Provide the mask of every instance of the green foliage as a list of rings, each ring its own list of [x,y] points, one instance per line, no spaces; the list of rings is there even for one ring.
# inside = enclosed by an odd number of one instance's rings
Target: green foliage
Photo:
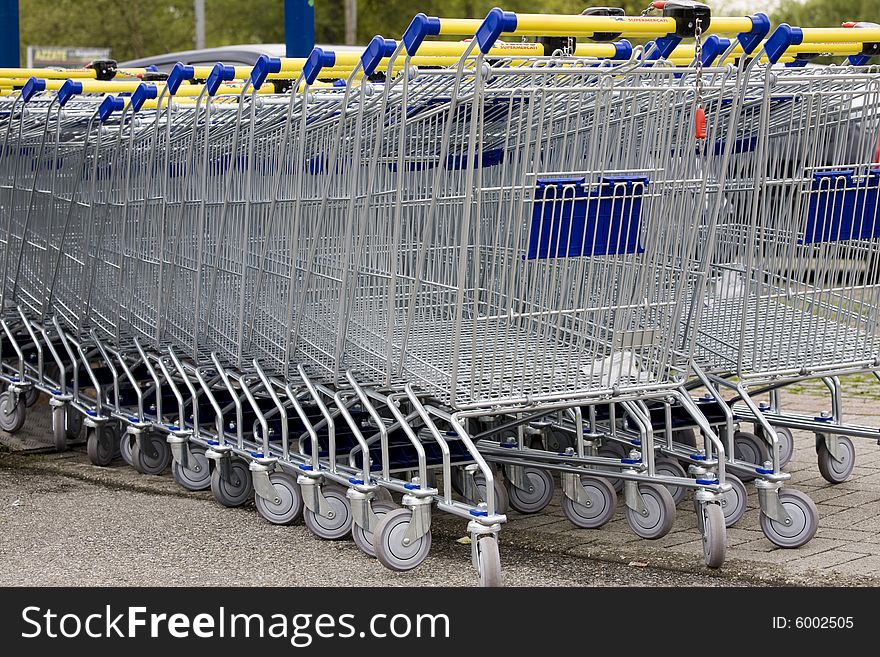
[[[802,27],[835,27],[846,21],[867,21],[876,22],[880,21],[880,0],[806,0],[802,2],[788,2],[784,4],[772,16],[775,24],[783,22]]]
[[[390,38],[398,38],[406,28],[414,15],[419,12],[444,17],[459,17],[482,18],[496,5],[507,10],[532,13],[557,13],[578,14],[587,7],[601,4],[575,0],[358,0],[358,41],[364,44],[377,33]],[[323,43],[342,43],[344,34],[343,19],[344,15],[343,0],[316,0],[316,41]],[[609,2],[610,5],[623,7],[630,14],[639,14],[651,0],[624,0],[620,2]]]
[[[114,58],[122,60],[193,48],[194,38],[194,12],[192,0],[20,0],[22,45],[42,45],[110,47]],[[519,12],[577,13],[594,4],[583,0],[358,0],[358,41],[365,44],[375,33],[397,39],[418,11],[431,15],[482,18],[494,5]],[[241,43],[278,43],[284,40],[283,0],[206,0],[206,46]],[[784,21],[803,26],[834,26],[845,20],[880,20],[880,0],[787,0],[773,16],[775,23]],[[343,0],[313,0],[316,14],[316,40],[321,43],[343,43],[344,17]],[[628,14],[639,14],[650,0],[623,0],[607,3],[625,8]]]
[[[193,47],[194,10],[192,1],[175,0],[20,0],[21,46],[35,45],[110,47],[114,58],[121,60]]]

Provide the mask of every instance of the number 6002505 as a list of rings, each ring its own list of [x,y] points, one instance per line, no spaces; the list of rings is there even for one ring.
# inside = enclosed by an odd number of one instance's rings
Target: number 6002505
[[[853,617],[835,617],[798,617],[795,619],[794,626],[799,629],[848,629],[854,627]]]

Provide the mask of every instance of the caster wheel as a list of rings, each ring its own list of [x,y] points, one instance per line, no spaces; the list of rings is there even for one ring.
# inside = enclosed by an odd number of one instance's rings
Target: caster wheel
[[[380,501],[394,504],[394,499],[390,491],[385,488],[380,487],[376,490],[374,498],[377,502]]]
[[[190,445],[191,460],[186,468],[176,461],[172,461],[171,466],[173,478],[182,487],[191,491],[199,491],[208,489],[211,484],[211,472],[208,459],[205,454],[205,448],[197,445]],[[124,436],[120,443],[122,453],[122,445],[128,442],[130,451],[131,442],[128,440],[128,436]]]
[[[818,511],[813,501],[805,494],[799,491],[788,489],[783,489],[778,492],[779,500],[783,507],[791,518],[791,525],[786,525],[771,519],[762,513],[760,517],[761,528],[767,538],[776,545],[783,548],[797,548],[807,543],[814,535],[818,526]]]
[[[28,408],[32,407],[38,400],[41,392],[34,387],[31,387],[23,396],[25,403]]]
[[[150,475],[160,475],[168,468],[172,460],[172,455],[170,447],[164,438],[153,434],[142,436],[141,440],[150,441],[153,453],[141,448],[140,441],[136,439],[131,446],[131,457],[133,466],[139,473]]]
[[[67,418],[73,412],[66,406],[56,406],[52,408],[52,427],[53,439],[56,451],[66,451],[68,439]]]
[[[111,425],[104,424],[98,427],[90,428],[87,435],[87,451],[89,459],[93,465],[104,467],[111,463],[115,455],[117,436],[115,428]]]
[[[484,536],[478,540],[477,546],[479,569],[480,583],[481,587],[499,587],[503,586],[499,548],[497,540],[494,536]]]
[[[359,549],[367,555],[375,558],[376,554],[374,543],[375,536],[373,532],[365,530],[363,527],[353,524],[352,531],[352,538]],[[384,501],[373,501],[371,505],[373,512],[380,520],[388,513],[400,508],[392,502]]]
[[[134,467],[132,459],[132,447],[136,440],[136,436],[126,432],[120,440],[120,454],[123,460],[130,466]]]
[[[612,485],[604,479],[582,475],[580,479],[581,484],[585,489],[591,501],[590,506],[583,505],[568,497],[563,495],[562,510],[566,517],[575,525],[580,528],[591,529],[599,528],[611,520],[615,512],[617,504],[617,494]]]
[[[748,498],[746,487],[739,478],[731,474],[726,474],[725,481],[732,486],[731,490],[723,494],[721,501],[720,507],[722,511],[726,527],[731,527],[742,518],[747,509]]]
[[[328,502],[332,513],[332,517],[323,517],[306,508],[304,512],[305,524],[314,535],[325,540],[338,540],[347,537],[351,532],[353,520],[349,501],[346,496],[344,488],[334,485],[324,485],[321,490]]]
[[[537,468],[523,467],[523,474],[526,481],[531,490],[522,490],[513,485],[509,480],[507,484],[507,493],[512,508],[524,514],[533,514],[542,511],[552,500],[554,492],[554,480],[548,472]]]
[[[702,504],[702,538],[705,564],[710,568],[719,568],[725,561],[727,542],[727,537],[724,513],[720,505],[713,503]]]
[[[427,558],[431,545],[431,531],[405,546],[404,542],[406,533],[412,517],[412,510],[408,508],[400,508],[386,513],[374,532],[374,547],[377,559],[387,568],[398,572],[407,571],[417,567]]]
[[[603,445],[599,448],[597,453],[599,457],[608,458],[619,460],[627,457],[627,455],[624,447],[618,443],[610,442]],[[607,480],[618,493],[622,492],[624,484],[623,480],[618,478],[611,478]],[[620,470],[613,468],[601,466],[597,469],[614,472]]]
[[[214,468],[211,474],[210,488],[216,500],[224,506],[232,508],[241,506],[247,503],[253,495],[253,488],[251,476],[248,465],[245,461],[234,457],[229,463],[230,477],[228,481],[221,477],[219,466]]]
[[[79,438],[82,432],[83,424],[83,415],[71,407],[66,407],[66,422],[67,440],[75,440]]]
[[[738,431],[734,435],[734,456],[736,460],[758,467],[762,466],[765,461],[769,460],[769,450],[766,442],[753,433]],[[742,473],[738,475],[742,481],[747,482],[754,480],[757,475],[746,473]]]
[[[680,429],[673,431],[673,441],[682,445],[684,445],[695,450],[697,449],[697,432],[692,428],[687,428],[683,429]]]
[[[847,436],[837,436],[838,446],[838,453],[842,460],[838,461],[834,459],[828,450],[823,438],[817,445],[817,454],[819,470],[824,479],[830,483],[835,484],[844,482],[851,476],[855,462],[855,452],[853,442]]]
[[[496,513],[503,514],[509,510],[510,502],[508,492],[504,482],[500,476],[496,474],[493,480],[493,485],[495,496],[495,501]],[[485,479],[481,473],[474,476],[474,482],[480,499],[471,502],[477,503],[486,501],[486,486]]]
[[[655,473],[661,476],[665,476],[683,478],[687,478],[688,476],[685,470],[677,460],[667,457],[662,457],[655,460]],[[681,486],[665,485],[672,497],[676,506],[684,499],[687,489]]]
[[[292,476],[282,472],[274,472],[269,475],[270,481],[274,487],[276,494],[275,500],[270,500],[263,498],[259,495],[255,495],[255,504],[258,512],[269,522],[276,525],[291,525],[302,517],[304,505],[300,486]]]
[[[774,427],[779,440],[779,448],[780,468],[784,468],[792,458],[794,449],[794,439],[792,431],[786,427]]]
[[[642,538],[653,540],[663,537],[671,530],[675,519],[675,504],[669,491],[663,486],[643,483],[639,485],[639,491],[642,496],[646,509],[641,513],[627,507],[626,512],[627,521],[634,532]]]
[[[558,453],[564,453],[568,447],[575,447],[574,438],[574,434],[554,428],[550,428],[545,439],[542,443],[541,448],[543,448],[546,441],[546,450]]]
[[[26,416],[26,405],[19,400],[17,404],[13,394],[8,390],[0,393],[0,430],[10,433],[14,433],[20,430],[24,424]]]

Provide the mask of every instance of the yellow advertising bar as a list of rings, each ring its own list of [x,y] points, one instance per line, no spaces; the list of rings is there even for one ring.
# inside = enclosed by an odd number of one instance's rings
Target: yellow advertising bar
[[[802,44],[811,43],[873,43],[880,42],[880,28],[802,28],[803,39]]]

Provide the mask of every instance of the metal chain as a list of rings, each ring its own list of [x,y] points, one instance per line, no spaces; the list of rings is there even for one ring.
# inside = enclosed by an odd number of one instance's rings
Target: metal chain
[[[696,60],[695,64],[696,84],[695,82],[696,98],[697,107],[702,107],[703,103],[702,92],[703,88],[702,73],[703,69],[702,54],[702,35],[701,20],[697,17],[695,27],[695,56]]]

